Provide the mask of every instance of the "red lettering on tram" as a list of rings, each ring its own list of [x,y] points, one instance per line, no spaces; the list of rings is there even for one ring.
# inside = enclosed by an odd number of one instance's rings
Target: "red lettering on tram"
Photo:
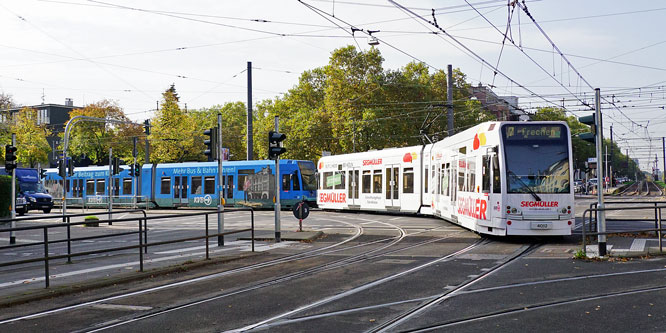
[[[559,203],[556,201],[521,201],[521,207],[558,207]]]
[[[344,193],[319,193],[319,202],[324,203],[345,203],[346,201],[346,194]]]
[[[484,199],[467,198],[459,197],[457,204],[458,208],[457,211],[459,215],[463,215],[473,217],[473,218],[487,220],[487,201]]]
[[[362,165],[364,166],[371,165],[381,165],[382,163],[382,159],[380,158],[376,159],[364,160],[363,161]]]

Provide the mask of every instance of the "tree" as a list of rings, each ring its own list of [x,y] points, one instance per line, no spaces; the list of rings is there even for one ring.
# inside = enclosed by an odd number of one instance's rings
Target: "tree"
[[[16,106],[11,95],[10,94],[0,93],[0,111],[4,117],[4,121],[0,122],[0,144],[4,145],[11,143],[11,133],[10,129],[12,122],[13,124],[12,116],[7,109],[12,108]],[[1,158],[4,160],[4,153]]]
[[[15,121],[11,127],[11,132],[16,133],[17,161],[22,165],[34,168],[40,163],[48,164],[48,154],[51,149],[45,137],[52,135],[46,124],[37,124],[37,111],[31,108],[25,107],[18,112]]]
[[[130,160],[132,145],[132,137],[140,135],[141,131],[141,126],[134,124],[120,124],[93,122],[83,120],[78,122],[71,130],[69,141],[67,154],[74,157],[81,156],[86,156],[92,160],[94,164],[103,165],[108,164],[109,154],[109,148],[113,148],[114,156],[123,156],[126,161]],[[85,116],[98,118],[111,119],[118,121],[130,122],[122,109],[115,103],[107,100],[103,100],[99,102],[90,104],[81,109],[75,109],[70,112],[70,120],[77,116]],[[61,142],[64,142],[64,132],[61,136]]]
[[[205,160],[206,156],[203,153],[205,147],[203,143],[204,138],[203,131],[208,128],[217,127],[218,123],[217,118],[218,113],[222,115],[222,147],[229,149],[231,160],[242,160],[246,159],[246,141],[247,136],[246,125],[247,108],[243,102],[235,102],[233,103],[226,103],[223,105],[217,105],[188,113],[192,118],[195,125],[195,132],[198,138],[197,143],[200,147],[200,156],[198,160]]]
[[[151,134],[149,139],[152,146],[151,158],[153,163],[172,162],[195,161],[201,159],[201,154],[202,140],[197,131],[192,117],[178,107],[178,97],[173,84],[172,86],[162,94],[163,98],[160,108],[151,122]]]

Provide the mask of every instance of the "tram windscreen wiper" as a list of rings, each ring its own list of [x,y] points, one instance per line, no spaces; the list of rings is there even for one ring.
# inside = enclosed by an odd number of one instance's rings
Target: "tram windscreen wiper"
[[[508,174],[514,177],[520,183],[522,187],[528,191],[537,201],[541,201],[541,199],[531,188],[531,187],[524,183],[521,178],[511,171],[508,171]]]

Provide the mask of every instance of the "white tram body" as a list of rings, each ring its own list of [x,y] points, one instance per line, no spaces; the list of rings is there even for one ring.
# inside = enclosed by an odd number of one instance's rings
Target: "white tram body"
[[[573,188],[571,178],[572,172],[571,136],[566,122],[530,122],[489,122],[481,124],[432,144],[322,157],[318,162],[319,179],[318,206],[324,209],[399,212],[433,215],[480,233],[496,235],[515,235],[538,236],[570,235],[575,224]]]

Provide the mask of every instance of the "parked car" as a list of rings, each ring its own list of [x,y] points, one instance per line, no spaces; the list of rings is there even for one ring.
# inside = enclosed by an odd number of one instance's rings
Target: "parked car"
[[[575,193],[579,193],[584,191],[584,185],[582,180],[578,180],[574,181],[574,191]]]

